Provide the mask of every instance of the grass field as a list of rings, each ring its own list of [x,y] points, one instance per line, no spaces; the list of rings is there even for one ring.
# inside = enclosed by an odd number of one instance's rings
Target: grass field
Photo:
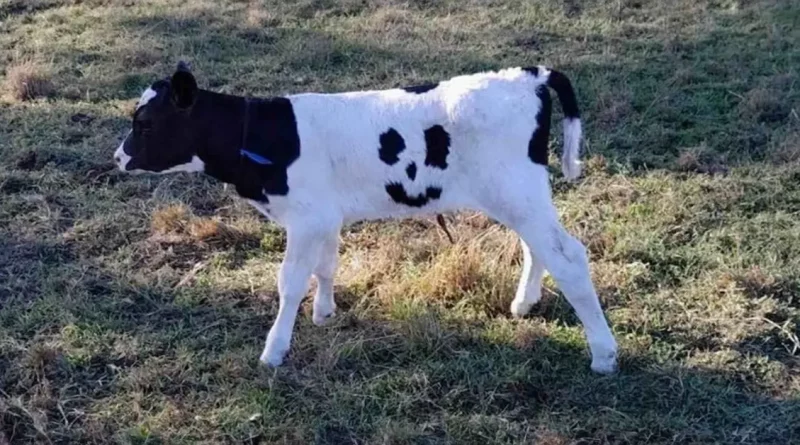
[[[800,443],[800,5],[795,1],[721,0],[300,0],[295,2],[185,0],[0,0],[0,270],[0,444],[130,443],[506,444],[781,444]],[[541,64],[557,67],[574,81],[585,120],[585,175],[575,184],[564,183],[555,160],[562,142],[556,135],[552,167],[557,203],[567,227],[589,247],[593,278],[620,346],[621,372],[608,378],[591,373],[583,328],[549,277],[542,302],[523,320],[512,319],[508,310],[520,271],[521,253],[516,236],[479,214],[447,215],[458,243],[451,245],[432,219],[359,224],[344,231],[336,290],[340,313],[332,327],[316,328],[310,321],[310,301],[304,303],[287,363],[276,371],[262,368],[257,359],[277,307],[275,275],[285,241],[284,233],[217,183],[201,176],[135,177],[115,173],[110,157],[126,130],[135,100],[149,83],[170,73],[179,58],[191,61],[203,87],[239,94],[276,95],[305,91],[338,91],[411,85],[484,69]]]

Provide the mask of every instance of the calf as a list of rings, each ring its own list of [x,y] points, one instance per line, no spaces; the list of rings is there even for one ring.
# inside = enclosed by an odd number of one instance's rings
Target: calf
[[[338,237],[342,225],[361,220],[431,214],[462,209],[480,210],[520,234],[524,259],[522,275],[510,309],[515,316],[524,316],[540,298],[543,273],[549,271],[585,327],[592,356],[591,369],[602,374],[616,370],[616,343],[604,316],[590,276],[585,247],[561,226],[552,200],[547,167],[552,103],[547,86],[555,90],[564,110],[564,146],[561,161],[564,175],[570,180],[580,175],[579,151],[581,124],[573,88],[567,76],[544,67],[516,68],[455,77],[441,83],[414,87],[332,94],[309,93],[267,98],[247,98],[200,90],[190,69],[181,62],[171,78],[157,81],[144,92],[134,113],[132,128],[113,156],[120,169],[126,172],[202,172],[231,185],[261,213],[287,229],[287,247],[278,278],[280,309],[267,337],[261,361],[272,366],[280,365],[289,349],[296,315],[312,274],[319,280],[313,303],[313,322],[321,325],[334,314],[333,279],[337,267]]]

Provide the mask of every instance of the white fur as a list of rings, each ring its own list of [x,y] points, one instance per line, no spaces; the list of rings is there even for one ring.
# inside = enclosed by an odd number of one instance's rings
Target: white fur
[[[571,181],[577,179],[581,172],[581,164],[579,159],[580,153],[581,123],[580,119],[565,118],[563,121],[564,147],[562,157],[562,170],[565,177]]]
[[[541,292],[542,280],[546,271],[543,265],[533,256],[527,243],[523,240],[522,243],[523,258],[522,275],[520,279],[515,297],[512,302],[510,310],[513,315],[517,317],[524,317],[530,310],[541,298]]]
[[[187,163],[182,164],[171,167],[160,172],[159,173],[163,174],[177,172],[200,172],[204,171],[204,164],[202,160],[197,156],[193,156],[191,160]]]
[[[171,167],[159,172],[150,172],[152,173],[165,174],[179,172],[202,172],[205,166],[202,160],[197,156],[193,156],[189,162]],[[135,170],[130,171],[125,168],[132,158],[124,152],[124,139],[115,152],[114,158],[120,171],[131,173],[143,173],[143,171]],[[130,137],[130,132],[127,137]]]
[[[261,360],[268,365],[280,365],[289,349],[296,315],[312,274],[320,283],[314,299],[314,323],[323,324],[335,311],[333,290],[339,231],[344,224],[362,220],[430,214],[467,209],[482,211],[516,231],[523,238],[524,270],[510,311],[522,316],[539,300],[544,270],[551,274],[585,326],[592,357],[592,370],[607,373],[616,369],[616,343],[605,319],[590,278],[585,246],[563,229],[553,203],[547,169],[528,158],[528,143],[537,126],[536,117],[542,105],[536,89],[546,87],[549,71],[541,68],[537,77],[519,68],[454,77],[423,94],[414,94],[399,89],[328,94],[307,93],[289,96],[297,122],[302,154],[288,169],[289,193],[285,196],[268,196],[269,204],[252,202],[261,212],[287,229],[288,238],[286,254],[279,275],[280,310],[267,338]],[[425,165],[425,129],[441,124],[451,138],[445,170]],[[562,162],[565,176],[573,180],[579,173],[580,120],[564,121],[565,144]],[[394,202],[385,189],[387,182],[402,183],[410,197],[425,193],[427,187],[441,187],[441,197],[418,209]],[[406,149],[399,154],[399,162],[389,166],[379,158],[380,135],[393,127],[404,139]],[[413,181],[406,176],[406,166],[415,161],[418,173]]]
[[[145,105],[151,100],[155,97],[157,96],[157,92],[151,88],[147,88],[143,93],[138,102],[136,108],[137,110]]]
[[[122,143],[121,142],[114,154],[114,159],[119,169],[124,172],[126,171],[126,166],[130,161],[132,157],[126,154],[123,149],[125,141],[131,135],[132,131],[129,131]]]
[[[133,133],[130,130],[128,134],[115,152],[114,157],[118,167],[122,171],[126,171],[126,166],[131,159],[131,157],[124,152],[123,148],[125,140]],[[137,110],[144,106],[151,100],[157,96],[157,92],[151,88],[148,87],[142,94],[136,105],[136,110]],[[130,173],[136,173],[135,171]]]

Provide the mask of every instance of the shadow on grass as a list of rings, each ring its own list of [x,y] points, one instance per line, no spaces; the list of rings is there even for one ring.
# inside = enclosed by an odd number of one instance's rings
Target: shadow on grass
[[[450,322],[433,312],[422,312],[404,321],[391,321],[361,312],[341,312],[337,323],[325,329],[311,325],[308,313],[300,315],[292,349],[284,367],[267,371],[257,361],[264,337],[277,311],[277,297],[271,293],[261,299],[244,290],[219,290],[201,285],[179,289],[138,285],[90,260],[52,254],[52,247],[18,243],[4,247],[17,259],[3,263],[6,269],[33,254],[46,253],[48,264],[83,272],[81,278],[71,282],[69,291],[60,295],[53,292],[64,272],[54,279],[39,271],[42,286],[36,299],[7,298],[2,319],[7,346],[0,349],[0,388],[5,399],[1,429],[11,443],[28,443],[46,436],[54,443],[89,442],[135,434],[144,424],[153,436],[269,442],[289,438],[306,443],[369,443],[386,436],[403,443],[486,443],[514,443],[546,433],[582,443],[791,443],[800,434],[800,400],[776,397],[736,372],[684,366],[658,360],[655,354],[622,352],[621,372],[609,378],[591,374],[583,340],[557,329],[549,334],[529,330],[524,322],[513,322],[511,338],[489,340],[490,321],[477,323]],[[180,404],[181,410],[169,423],[158,419],[165,403]],[[199,422],[197,415],[217,417],[215,424]],[[135,397],[138,410],[119,409]],[[343,306],[355,305],[345,289]],[[17,272],[4,276],[11,281]]]

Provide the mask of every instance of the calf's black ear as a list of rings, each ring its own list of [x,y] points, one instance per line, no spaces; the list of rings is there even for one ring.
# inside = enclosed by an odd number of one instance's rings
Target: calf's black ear
[[[182,61],[178,65],[176,71],[173,75],[170,81],[171,98],[177,107],[183,109],[191,107],[195,102],[198,91],[198,86],[188,64]]]

